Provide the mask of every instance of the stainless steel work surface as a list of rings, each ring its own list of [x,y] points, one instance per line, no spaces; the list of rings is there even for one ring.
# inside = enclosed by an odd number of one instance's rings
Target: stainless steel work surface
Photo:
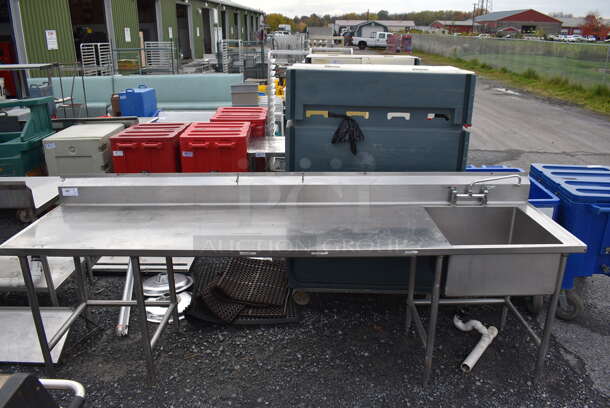
[[[0,350],[0,362],[33,363],[44,363],[30,308],[26,307],[1,307],[0,312]],[[47,338],[51,339],[62,325],[71,315],[73,311],[71,308],[61,308],[40,308],[41,315]],[[60,340],[51,352],[52,359],[55,364],[59,359],[69,330]]]
[[[61,179],[58,177],[4,177],[0,179],[0,208],[30,208],[32,201],[35,209],[42,208],[58,197],[58,187]]]
[[[59,187],[62,205],[25,229],[0,246],[0,254],[13,255],[35,254],[46,255],[200,256],[221,254],[243,256],[385,256],[529,253],[562,253],[585,252],[586,246],[563,228],[527,204],[529,185],[520,175],[496,176],[463,173],[288,173],[273,175],[268,173],[220,174],[186,176],[76,178],[63,180]]]
[[[249,143],[248,150],[248,155],[261,156],[283,156],[285,153],[285,137],[263,137],[261,138],[251,138]]]
[[[0,257],[0,290],[5,290],[18,291],[25,290],[25,286],[18,257]],[[57,289],[71,276],[74,271],[74,265],[72,257],[49,257],[48,260],[53,286]],[[42,268],[42,263],[36,262],[36,267],[31,265],[30,269],[35,288],[38,290],[47,290],[47,283]]]
[[[410,251],[429,250],[448,248],[449,244],[423,208],[412,206],[262,206],[248,207],[226,206],[68,206],[58,207],[0,246],[0,253],[8,254],[103,255],[129,255],[152,256],[159,254],[190,256],[219,254],[236,255],[352,256],[413,255]]]

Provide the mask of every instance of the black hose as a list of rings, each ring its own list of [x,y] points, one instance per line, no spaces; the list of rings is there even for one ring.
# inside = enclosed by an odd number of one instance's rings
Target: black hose
[[[344,114],[338,114],[330,112],[327,115],[332,118],[339,118],[343,119],[334,133],[331,142],[333,144],[350,142],[350,150],[354,156],[357,155],[357,143],[364,140],[364,136],[356,120],[351,117]]]
[[[80,408],[84,406],[85,398],[80,396],[74,396],[69,406],[69,408]]]

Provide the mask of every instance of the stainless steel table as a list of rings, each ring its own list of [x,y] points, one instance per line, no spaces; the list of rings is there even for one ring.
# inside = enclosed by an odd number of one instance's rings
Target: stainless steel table
[[[150,377],[154,372],[152,351],[176,306],[172,257],[176,256],[345,257],[405,257],[405,271],[414,282],[416,256],[436,257],[433,288],[430,299],[431,315],[427,331],[423,327],[416,306],[427,302],[414,299],[413,285],[409,285],[407,327],[413,322],[426,350],[424,380],[431,374],[438,307],[443,304],[470,303],[503,304],[503,318],[509,310],[537,337],[510,301],[510,296],[518,294],[513,287],[496,289],[492,298],[440,299],[441,276],[445,269],[451,275],[469,275],[460,265],[465,261],[471,263],[477,273],[484,273],[486,264],[493,259],[504,274],[514,264],[518,278],[523,276],[519,262],[531,263],[545,280],[536,293],[553,295],[540,345],[536,369],[541,372],[548,345],[567,253],[586,251],[586,246],[564,229],[527,204],[528,182],[491,178],[475,173],[327,173],[287,173],[275,175],[261,174],[213,174],[194,177],[113,177],[67,180],[60,185],[61,205],[1,245],[0,255],[19,256],[34,320],[47,367],[53,369],[50,351],[78,315],[95,306],[136,306],[142,326],[142,344]],[[27,255],[72,256],[79,281],[80,302],[68,323],[47,343],[27,259]],[[136,301],[89,300],[80,260],[84,256],[129,256],[133,267]],[[151,339],[147,330],[145,306],[154,304],[143,300],[140,261],[141,256],[164,256],[167,262],[171,293],[168,312]],[[551,273],[543,273],[539,263],[551,259]],[[458,232],[467,225],[470,231]]]
[[[71,260],[69,258],[55,257],[40,257],[35,260],[30,260],[30,268],[33,281],[35,287],[38,292],[48,292],[53,306],[59,306],[56,292],[66,281],[72,274],[74,270]],[[21,272],[19,259],[16,257],[0,257],[0,291],[16,291],[21,292],[27,290]],[[1,313],[4,308],[0,308]]]
[[[248,154],[250,166],[250,169],[256,169],[255,163],[257,158],[266,158],[266,171],[270,170],[274,171],[271,165],[271,160],[285,157],[285,137],[268,136],[260,138],[251,138],[248,148]]]
[[[60,182],[60,177],[2,177],[0,180],[0,208],[5,209],[13,209],[17,210],[18,218],[24,222],[32,221],[36,216],[50,208],[58,200],[58,186]]]

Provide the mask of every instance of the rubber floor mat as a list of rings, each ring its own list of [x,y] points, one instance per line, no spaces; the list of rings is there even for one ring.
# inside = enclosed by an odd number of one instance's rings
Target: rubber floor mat
[[[280,306],[285,303],[285,297],[288,285],[285,263],[281,261],[275,261],[250,258],[233,258],[219,280],[216,286],[217,290],[223,292],[226,298],[236,302],[254,306],[261,305],[266,305]]]
[[[283,276],[274,282],[286,281],[286,265],[284,261],[247,260],[246,262],[235,262],[233,258],[199,258],[195,263],[191,273],[195,280],[193,301],[185,313],[188,318],[201,320],[213,323],[228,323],[240,325],[277,324],[295,322],[299,320],[296,306],[292,299],[291,292],[287,286],[283,289],[281,305],[252,305],[241,302],[237,303],[226,297],[224,291],[218,290],[217,284],[227,271],[234,271],[238,264],[242,268],[263,262],[271,263]],[[240,286],[250,289],[250,285],[235,285],[231,282],[233,288]],[[259,272],[267,268],[257,268]],[[279,285],[269,285],[277,289]],[[252,277],[251,273],[242,275]],[[261,299],[254,297],[250,297],[247,299]],[[267,295],[266,299],[274,297]],[[280,296],[275,294],[275,300]]]

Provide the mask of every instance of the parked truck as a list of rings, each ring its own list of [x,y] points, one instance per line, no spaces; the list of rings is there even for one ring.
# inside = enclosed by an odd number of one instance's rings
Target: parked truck
[[[352,37],[352,44],[357,45],[359,49],[372,48],[374,47],[385,48],[387,47],[387,39],[393,33],[387,32],[373,32],[370,37]]]

